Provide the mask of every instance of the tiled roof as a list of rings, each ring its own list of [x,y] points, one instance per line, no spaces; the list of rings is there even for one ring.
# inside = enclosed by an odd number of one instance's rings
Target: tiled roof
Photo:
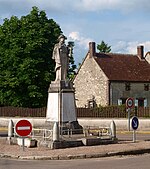
[[[94,57],[96,61],[105,74],[108,78],[109,80],[122,81],[132,81],[141,82],[150,82],[150,64],[144,59],[140,60],[137,55],[119,54],[115,54],[107,53],[109,54],[101,53],[96,53]]]

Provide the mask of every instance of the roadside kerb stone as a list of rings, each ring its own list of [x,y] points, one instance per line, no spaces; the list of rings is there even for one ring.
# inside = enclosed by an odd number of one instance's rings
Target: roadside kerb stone
[[[4,154],[0,154],[0,158],[7,158],[18,159],[19,157],[20,156],[10,155]]]
[[[52,160],[52,156],[34,156],[34,160]],[[58,159],[58,155],[55,159],[57,160]]]
[[[107,155],[107,153],[101,153],[97,154],[88,154],[87,153],[86,158],[100,158],[108,156]]]
[[[24,160],[34,160],[36,158],[33,156],[20,156],[19,159]]]
[[[71,155],[63,156],[59,156],[59,160],[65,160],[78,159],[85,159],[86,157],[86,155],[84,154],[80,154],[78,155]]]
[[[115,156],[132,155],[137,155],[146,153],[150,153],[150,149],[141,149],[137,150],[132,150],[128,151],[114,152],[103,153],[93,154],[85,154],[71,155],[61,156],[63,155],[57,156],[19,156],[3,154],[0,154],[0,158],[10,158],[14,159],[29,160],[64,160],[81,159],[95,158],[110,157]]]
[[[135,155],[139,154],[137,155],[141,154],[150,153],[150,149],[140,149],[136,150],[125,151],[119,152],[109,152],[108,151],[107,156],[117,156],[130,155]]]

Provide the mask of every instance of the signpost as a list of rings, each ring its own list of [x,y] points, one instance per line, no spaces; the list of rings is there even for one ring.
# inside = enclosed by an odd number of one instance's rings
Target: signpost
[[[136,131],[139,125],[139,121],[137,117],[135,115],[132,119],[131,126],[132,124],[133,134],[133,142],[137,141],[136,140]]]
[[[22,142],[23,150],[24,152],[24,138],[30,134],[32,130],[32,124],[27,120],[22,120],[18,121],[15,127],[15,130],[18,135],[22,137]]]
[[[134,102],[133,98],[128,98],[126,101],[126,107],[131,109],[132,108],[134,107]]]
[[[128,98],[126,101],[126,105],[128,116],[128,129],[130,132],[130,116],[131,108],[135,107],[134,106],[134,102],[133,98]]]

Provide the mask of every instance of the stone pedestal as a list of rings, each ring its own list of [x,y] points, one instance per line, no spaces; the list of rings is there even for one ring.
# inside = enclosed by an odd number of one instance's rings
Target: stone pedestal
[[[71,82],[61,81],[54,81],[56,82],[51,82],[48,92],[48,97],[47,110],[46,117],[47,121],[47,125],[49,122],[49,125],[53,126],[55,122],[59,122],[58,123],[61,128],[68,129],[74,129],[72,130],[80,129],[82,130],[82,128],[78,123],[76,115],[75,97],[74,90],[73,86]],[[81,133],[82,131],[78,131],[78,133]],[[74,133],[76,133],[75,131]]]

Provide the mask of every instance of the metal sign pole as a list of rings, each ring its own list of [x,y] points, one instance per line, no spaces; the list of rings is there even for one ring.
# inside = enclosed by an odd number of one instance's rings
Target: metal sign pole
[[[23,136],[22,138],[22,143],[23,151],[25,151],[25,141]]]
[[[135,144],[136,140],[136,130],[133,130],[133,141]]]
[[[130,115],[131,109],[129,108],[127,109],[128,115],[128,131],[130,131]]]

